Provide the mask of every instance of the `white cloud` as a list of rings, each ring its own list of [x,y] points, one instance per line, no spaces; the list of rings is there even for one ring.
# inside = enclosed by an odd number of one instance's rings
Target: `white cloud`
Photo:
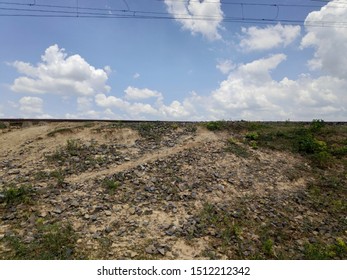
[[[111,89],[106,84],[108,77],[108,72],[112,70],[106,65],[105,70],[96,68],[88,64],[81,56],[77,55],[67,56],[64,49],[59,49],[58,45],[53,45],[46,49],[45,54],[41,56],[42,61],[35,66],[25,62],[19,61],[15,61],[12,65],[16,68],[18,72],[25,75],[16,79],[11,87],[11,91],[36,94],[44,94],[48,93],[59,94],[65,96],[73,95],[82,96],[92,96],[101,92],[107,92]]]
[[[347,85],[347,81],[338,77],[324,76],[315,79],[307,75],[302,75],[296,80],[291,80],[285,77],[280,81],[273,80],[271,76],[271,70],[275,69],[281,62],[285,60],[285,55],[281,54],[277,54],[270,57],[257,60],[247,64],[241,65],[231,73],[225,81],[221,82],[219,88],[212,92],[209,107],[208,105],[207,110],[214,118],[221,119],[231,119],[274,120],[294,119],[292,120],[311,120],[314,118],[320,118],[334,120],[344,120],[346,117],[347,103],[347,98],[345,94],[345,89]]]
[[[124,98],[120,98],[113,96],[107,96],[104,94],[97,94],[95,97],[95,103],[100,107],[105,108],[105,111],[108,116],[111,116],[115,113],[110,109],[113,108],[117,110],[117,116],[122,116],[126,119],[158,119],[165,120],[176,119],[185,120],[189,118],[193,106],[188,102],[181,103],[175,99],[171,104],[167,105],[163,104],[163,98],[162,94],[156,91],[145,88],[146,89],[140,89],[129,86],[124,92],[125,92]],[[142,99],[154,98],[153,97],[157,98],[153,104],[140,102],[133,102]],[[130,100],[130,101],[123,100],[125,99]]]
[[[226,74],[227,74],[236,67],[231,60],[223,60],[225,61],[220,61],[216,66],[217,69],[220,70],[221,73]]]
[[[201,33],[205,37],[210,40],[214,40],[221,39],[221,36],[218,31],[221,27],[221,23],[223,20],[223,13],[221,8],[221,4],[220,0],[217,0],[213,2],[203,0],[199,1],[193,0],[185,0],[181,1],[165,0],[168,12],[181,24],[183,29],[188,30],[193,34]]]
[[[28,97],[23,97],[19,100],[20,110],[20,111],[26,115],[31,115],[37,113],[37,114],[41,114],[43,110],[43,100],[40,98],[36,97],[32,97],[26,96]]]
[[[150,115],[154,115],[158,113],[158,111],[149,104],[141,103],[131,103],[120,98],[113,96],[107,96],[104,94],[99,94],[95,96],[95,100],[96,104],[100,107],[107,108],[115,108],[119,110],[117,111],[123,111],[127,113],[128,118],[132,118],[137,117],[143,114],[145,115],[149,114]]]
[[[104,68],[104,71],[108,74],[106,75],[110,75],[112,72],[112,70],[110,66],[108,65],[107,64]]]
[[[150,98],[155,97],[160,99],[162,98],[162,94],[159,92],[148,89],[147,88],[141,89],[129,86],[125,91],[125,98],[129,100],[137,100]]]
[[[241,77],[247,81],[248,78],[250,83],[258,83],[260,84],[266,81],[271,81],[271,70],[275,69],[278,65],[286,59],[286,55],[282,54],[276,54],[266,58],[259,59],[247,64],[242,64],[233,72],[233,76]]]
[[[93,110],[89,110],[87,111],[76,113],[66,113],[64,117],[66,119],[99,119],[103,118],[101,112],[100,112]]]
[[[190,114],[186,108],[178,101],[173,101],[169,106],[163,105],[159,108],[159,110],[164,117],[174,118],[175,119],[184,119],[190,115]]]
[[[273,48],[282,47],[286,47],[296,39],[300,34],[301,30],[300,26],[287,25],[283,26],[280,23],[274,26],[268,26],[264,28],[260,28],[256,26],[254,26],[247,28],[242,28],[242,38],[240,42],[240,47],[245,51],[257,51],[268,50]]]
[[[139,73],[135,73],[133,76],[134,79],[138,79],[140,76],[140,74]]]
[[[95,97],[95,101],[98,106],[106,108],[113,107],[120,108],[118,109],[127,108],[130,106],[130,103],[114,96],[107,96],[104,94],[97,94]]]
[[[327,73],[336,77],[347,79],[347,58],[346,54],[347,46],[347,33],[345,28],[341,28],[341,23],[346,21],[347,15],[347,5],[338,4],[337,6],[338,1],[330,1],[326,6],[322,7],[320,11],[311,12],[307,17],[305,21],[305,25],[307,32],[300,45],[304,48],[309,47],[313,47],[315,50],[314,58],[308,62],[311,70],[322,70]],[[318,25],[317,24],[327,25],[330,27],[316,27],[311,25]]]
[[[92,107],[93,103],[93,99],[89,97],[78,97],[77,100],[77,110],[80,111],[89,111]]]

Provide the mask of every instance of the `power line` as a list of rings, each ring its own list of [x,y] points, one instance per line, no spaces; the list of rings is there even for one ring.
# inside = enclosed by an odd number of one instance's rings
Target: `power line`
[[[214,4],[233,5],[255,6],[266,6],[271,7],[272,6],[281,7],[300,7],[305,8],[303,7],[312,8],[318,8],[322,7],[322,5],[316,4],[298,4],[292,3],[288,4],[282,3],[269,3],[249,2],[229,2],[221,0],[222,1],[217,1],[205,0],[204,3]],[[331,2],[331,7],[346,7],[347,2],[338,1],[338,3],[332,3]],[[188,1],[186,0],[155,0],[153,1],[162,2],[180,2],[185,3]],[[199,2],[200,4],[200,0],[189,0],[190,3]],[[327,1],[319,0],[312,0],[310,1],[322,2],[327,3]],[[344,5],[337,4],[339,3],[344,4]]]
[[[144,11],[136,10],[131,10],[127,4],[127,10],[121,9],[111,9],[84,7],[80,7],[77,1],[77,6],[51,5],[36,4],[36,2],[30,4],[17,2],[13,3],[2,1],[0,1],[0,5],[6,5],[10,7],[0,7],[0,11],[14,12],[12,13],[0,13],[0,17],[40,17],[51,18],[66,17],[95,18],[110,19],[114,18],[123,19],[141,19],[162,20],[166,19],[173,20],[190,20],[213,21],[217,21],[221,20],[220,16],[208,15],[210,16],[194,16],[183,14],[172,14],[165,12]],[[246,3],[249,5],[262,5],[274,7],[277,7],[277,14],[275,18],[259,18],[245,17],[244,13],[239,17],[224,16],[222,20],[225,22],[239,22],[246,23],[269,24],[275,24],[280,22],[284,24],[291,24],[304,25],[304,21],[303,20],[289,19],[278,19],[280,6],[276,4],[256,3]],[[347,22],[319,21],[311,21],[305,23],[306,26],[328,27],[347,28]],[[233,4],[241,5],[241,2],[233,2]],[[242,7],[247,4],[242,4]],[[291,7],[291,4],[286,5]],[[17,5],[17,8],[12,7]]]

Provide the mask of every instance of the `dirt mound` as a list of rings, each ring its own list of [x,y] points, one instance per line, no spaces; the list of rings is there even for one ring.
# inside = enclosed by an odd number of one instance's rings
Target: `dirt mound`
[[[256,147],[252,138],[241,129],[226,129],[208,130],[204,124],[190,123],[133,123],[129,124],[104,122],[83,123],[66,122],[62,123],[46,123],[16,128],[7,126],[0,131],[0,209],[2,220],[0,227],[0,258],[28,258],[163,259],[298,258],[303,258],[316,253],[316,247],[324,243],[337,259],[342,257],[335,252],[345,246],[346,224],[341,224],[345,216],[345,202],[334,200],[335,208],[322,211],[315,202],[316,197],[311,188],[316,176],[311,162],[303,156],[284,150]],[[60,244],[56,249],[52,244]]]

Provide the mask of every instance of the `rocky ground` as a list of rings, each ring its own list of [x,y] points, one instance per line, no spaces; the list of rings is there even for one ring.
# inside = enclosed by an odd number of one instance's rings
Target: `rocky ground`
[[[317,167],[311,159],[302,154],[263,145],[256,134],[249,134],[249,127],[231,126],[227,129],[196,123],[129,123],[101,122],[81,122],[2,124],[0,131],[0,259],[226,259],[347,259],[347,239],[346,170],[345,155],[332,165]],[[342,142],[347,133],[346,126],[342,126]]]

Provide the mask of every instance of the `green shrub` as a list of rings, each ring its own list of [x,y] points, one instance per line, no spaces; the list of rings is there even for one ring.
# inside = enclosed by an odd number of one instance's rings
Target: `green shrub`
[[[246,134],[245,137],[247,140],[251,140],[255,141],[258,140],[259,136],[260,135],[256,132],[250,132]]]
[[[269,256],[273,256],[274,252],[273,249],[273,245],[274,245],[272,240],[270,239],[266,239],[263,244],[262,248],[264,253],[265,253],[265,255]]]
[[[313,132],[317,132],[321,130],[325,125],[325,124],[324,120],[320,119],[316,119],[312,120],[312,121],[310,125],[310,130]]]
[[[298,143],[298,147],[299,151],[308,154],[312,154],[325,151],[327,150],[327,146],[326,142],[318,140],[315,138],[310,134],[306,134],[299,139]]]
[[[0,129],[4,129],[8,127],[2,122],[0,122]]]
[[[105,187],[111,191],[113,191],[117,190],[120,186],[120,182],[119,181],[115,181],[111,179],[105,178],[102,183]]]
[[[25,202],[29,202],[32,195],[34,191],[31,185],[23,185],[18,187],[13,184],[9,185],[10,186],[5,187],[3,194],[5,203],[8,204],[17,204]]]
[[[312,156],[313,163],[314,162],[317,166],[322,168],[331,166],[333,162],[333,158],[330,153],[329,153],[326,151],[321,151],[317,153],[314,153]]]
[[[347,145],[341,147],[341,146],[334,145],[331,149],[331,154],[337,157],[342,157],[347,155]]]
[[[207,129],[212,131],[216,131],[224,129],[226,126],[226,122],[224,121],[210,121],[205,124]]]
[[[73,156],[77,156],[78,155],[78,151],[81,149],[81,144],[79,140],[77,139],[71,139],[67,140],[66,148],[69,153]]]

